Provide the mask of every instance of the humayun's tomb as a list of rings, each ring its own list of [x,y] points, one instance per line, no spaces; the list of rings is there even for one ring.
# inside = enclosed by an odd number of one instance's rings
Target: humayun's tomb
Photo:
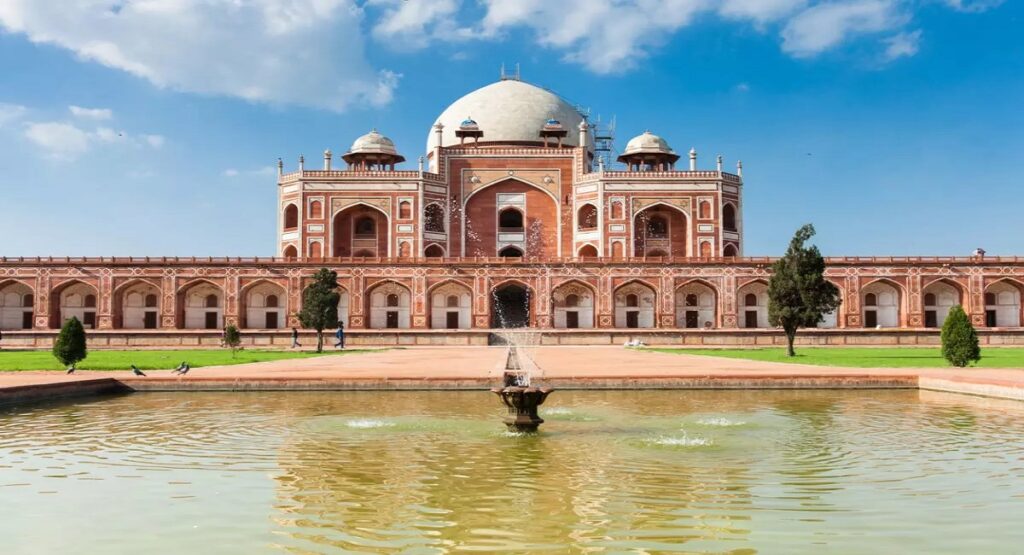
[[[683,161],[664,139],[648,131],[628,141],[614,169],[595,154],[595,130],[575,107],[549,91],[511,77],[469,93],[445,109],[428,132],[425,153],[411,169],[395,169],[406,160],[387,137],[375,131],[359,137],[338,161],[324,151],[321,168],[311,169],[301,157],[295,172],[278,163],[277,257],[256,258],[0,258],[0,321],[5,345],[47,346],[64,320],[75,315],[91,330],[92,345],[217,345],[223,325],[237,324],[249,345],[287,344],[306,280],[321,266],[336,270],[343,288],[339,312],[353,344],[487,344],[494,327],[530,327],[543,343],[619,343],[635,337],[650,344],[743,345],[780,343],[784,337],[768,325],[766,287],[771,259],[744,257],[742,164],[732,173],[724,171],[721,156],[712,169],[699,169],[696,151]],[[928,344],[938,342],[938,329],[952,305],[963,304],[987,344],[1023,344],[1021,294],[1024,289],[1024,259],[978,255],[967,257],[829,257],[827,275],[842,290],[842,306],[816,329],[802,332],[800,342],[818,344]]]

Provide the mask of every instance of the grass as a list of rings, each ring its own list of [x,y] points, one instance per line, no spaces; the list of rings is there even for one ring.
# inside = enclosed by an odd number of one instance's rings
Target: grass
[[[650,348],[646,350],[679,354],[686,354],[776,362],[842,367],[884,368],[927,367],[948,367],[949,365],[942,356],[939,348],[920,348],[916,347],[898,348],[831,348],[797,347],[795,357],[787,357],[784,348],[745,349],[693,349],[671,348]],[[975,366],[985,368],[1024,368],[1024,348],[982,348],[982,360]]]
[[[364,349],[338,351],[326,350],[320,354],[310,351],[241,350],[233,357],[231,351],[226,349],[199,349],[195,350],[91,350],[84,361],[80,362],[77,367],[83,370],[127,370],[132,363],[143,370],[172,369],[185,360],[194,368],[207,366],[228,365],[322,356],[359,353],[369,351]],[[39,370],[61,370],[65,368],[55,359],[50,351],[16,351],[0,350],[0,371]]]

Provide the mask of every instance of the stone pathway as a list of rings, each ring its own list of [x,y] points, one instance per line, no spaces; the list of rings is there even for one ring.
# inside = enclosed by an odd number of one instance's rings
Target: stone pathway
[[[1000,369],[980,369],[838,368],[646,351],[613,346],[555,346],[531,348],[526,352],[542,370],[544,379],[577,387],[682,387],[714,387],[717,382],[727,387],[816,387],[887,386],[913,384],[932,389],[1019,399],[1024,400],[1024,370]],[[232,389],[373,388],[441,388],[482,387],[497,384],[506,354],[503,347],[412,347],[346,356],[330,356],[194,369],[188,376],[178,377],[166,371],[148,371],[146,378],[133,377],[130,372],[79,372],[70,377],[60,372],[0,372],[0,395],[6,389],[112,379],[134,389]]]

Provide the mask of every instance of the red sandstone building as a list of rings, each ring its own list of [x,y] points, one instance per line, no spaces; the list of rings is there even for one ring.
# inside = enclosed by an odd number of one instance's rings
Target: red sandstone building
[[[102,258],[88,259],[1,259],[0,264],[0,324],[6,344],[47,345],[64,319],[75,315],[93,330],[95,344],[214,344],[223,325],[238,324],[253,345],[285,341],[278,329],[296,326],[303,282],[320,266],[337,270],[342,288],[341,315],[356,343],[483,343],[491,328],[529,326],[543,330],[542,341],[553,343],[617,342],[629,337],[654,342],[701,344],[752,344],[778,341],[778,332],[768,329],[766,286],[771,259],[743,257],[743,166],[726,173],[719,156],[713,169],[698,170],[697,153],[691,150],[681,170],[678,155],[665,140],[648,131],[630,140],[618,160],[625,169],[608,169],[595,155],[593,131],[581,113],[555,94],[515,79],[505,79],[472,92],[445,109],[428,134],[426,151],[410,171],[395,168],[406,160],[389,139],[375,130],[357,139],[337,163],[326,150],[322,169],[308,169],[301,157],[297,171],[287,173],[279,162],[279,256],[265,259]],[[1024,259],[975,256],[960,258],[829,258],[828,275],[842,291],[843,305],[803,341],[835,344],[907,344],[931,342],[951,306],[963,305],[988,343],[1023,343],[1021,298],[1024,282]]]

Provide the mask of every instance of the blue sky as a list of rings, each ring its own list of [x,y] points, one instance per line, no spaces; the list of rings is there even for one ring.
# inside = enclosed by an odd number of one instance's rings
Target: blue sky
[[[6,0],[0,4],[0,200],[0,255],[272,255],[275,247],[275,159],[294,169],[299,153],[316,166],[325,147],[343,153],[354,138],[375,126],[391,137],[411,162],[422,153],[430,124],[452,100],[497,78],[500,65],[521,63],[523,79],[547,87],[617,123],[618,147],[646,128],[664,136],[679,153],[696,147],[703,167],[713,167],[716,153],[744,163],[746,254],[777,255],[800,224],[814,222],[822,250],[829,255],[956,255],[984,246],[991,254],[1024,254],[1021,188],[1024,171],[1024,47],[1022,2],[950,0],[594,0],[367,0],[68,0],[60,3]]]

